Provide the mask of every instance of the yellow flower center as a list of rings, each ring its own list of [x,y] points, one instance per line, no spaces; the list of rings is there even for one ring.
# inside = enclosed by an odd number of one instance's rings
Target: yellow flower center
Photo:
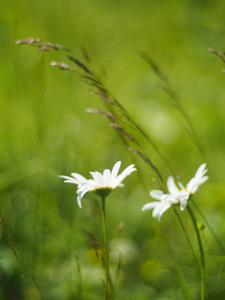
[[[188,192],[189,191],[185,188],[186,189],[180,189],[180,191],[184,191]]]

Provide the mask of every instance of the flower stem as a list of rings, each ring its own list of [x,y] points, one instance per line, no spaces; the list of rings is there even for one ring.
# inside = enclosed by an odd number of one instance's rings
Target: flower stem
[[[191,203],[200,215],[204,221],[206,225],[211,233],[213,237],[217,243],[220,249],[222,254],[225,252],[225,249],[222,244],[221,244],[219,239],[211,226],[204,215],[203,214],[197,205],[194,201],[189,202]]]
[[[188,236],[187,232],[183,223],[177,211],[173,205],[173,207],[174,211],[178,219],[184,233],[190,248],[194,259],[197,267],[198,267],[199,271],[200,271],[199,263],[198,262],[196,256],[194,252],[194,250],[192,246],[191,242]]]
[[[200,235],[199,230],[197,225],[196,220],[190,207],[188,205],[187,208],[192,220],[196,234],[197,239],[199,247],[201,258],[201,300],[205,300],[206,299],[205,284],[205,266],[204,253]]]
[[[102,216],[103,230],[105,249],[105,255],[104,259],[105,269],[105,285],[104,296],[104,300],[108,300],[111,299],[111,291],[110,293],[111,287],[111,283],[109,267],[109,254],[108,241],[106,231],[106,217],[105,202],[106,198],[103,196],[101,197],[102,201]]]

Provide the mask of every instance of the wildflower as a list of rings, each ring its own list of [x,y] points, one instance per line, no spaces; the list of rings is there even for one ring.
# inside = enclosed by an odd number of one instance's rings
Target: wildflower
[[[118,174],[121,165],[121,161],[117,161],[113,167],[112,172],[108,169],[104,170],[103,174],[97,172],[90,172],[93,179],[87,179],[81,175],[77,173],[71,173],[72,177],[66,176],[59,176],[65,179],[65,183],[72,183],[78,185],[77,194],[78,194],[77,201],[79,207],[82,207],[81,200],[86,193],[90,191],[97,193],[100,196],[106,197],[111,191],[117,187],[123,187],[122,181],[129,175],[133,172],[137,170],[133,164],[129,166],[119,175]]]
[[[179,189],[171,175],[168,179],[167,182],[168,193],[164,193],[160,190],[154,190],[150,192],[150,196],[158,201],[148,203],[143,206],[142,211],[153,209],[153,217],[158,217],[158,221],[160,221],[162,214],[173,205],[179,205],[180,203],[180,208],[182,211],[186,208],[188,201],[192,194],[194,194],[203,183],[208,180],[208,176],[204,176],[207,171],[205,163],[200,166],[196,172],[194,177],[189,181],[185,188],[182,183],[178,181]]]
[[[162,191],[158,190],[154,190],[150,192],[150,196],[160,201],[150,202],[146,204],[142,207],[142,211],[153,209],[153,214],[152,212],[153,217],[157,217],[158,221],[160,221],[162,214],[167,210],[174,204],[178,204],[178,201],[173,199],[174,198],[169,199],[169,198],[164,199],[165,194]]]

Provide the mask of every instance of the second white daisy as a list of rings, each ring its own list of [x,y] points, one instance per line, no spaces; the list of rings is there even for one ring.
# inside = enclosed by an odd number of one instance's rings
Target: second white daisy
[[[182,183],[178,181],[178,187],[176,184],[172,176],[168,177],[167,184],[168,193],[164,193],[160,190],[154,190],[149,193],[151,197],[158,200],[157,202],[151,202],[146,204],[142,207],[142,211],[153,209],[153,217],[157,217],[159,222],[160,221],[162,214],[173,205],[180,205],[180,209],[183,210],[185,209],[190,198],[192,194],[194,194],[203,183],[208,180],[208,176],[204,176],[207,171],[205,162],[197,170],[194,177],[189,181],[185,188]]]

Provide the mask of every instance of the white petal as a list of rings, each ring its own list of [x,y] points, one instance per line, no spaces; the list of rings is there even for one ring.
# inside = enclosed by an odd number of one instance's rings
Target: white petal
[[[204,163],[201,165],[200,166],[197,170],[195,174],[195,177],[199,177],[198,176],[203,174],[201,173],[205,173],[203,175],[208,171],[203,169],[207,168],[206,167],[206,163]]]
[[[201,178],[195,178],[197,177],[192,178],[187,185],[187,189],[189,194],[193,194],[198,190],[199,186],[203,184],[204,182],[208,180],[209,177],[207,176],[205,176]]]
[[[69,180],[73,179],[74,181],[74,178],[67,176],[63,175],[59,175],[60,178],[68,179]]]
[[[204,182],[208,180],[209,176],[205,176],[200,179],[199,180],[199,185],[203,184]]]
[[[153,209],[153,211],[152,215],[155,219],[156,216],[159,222],[160,220],[162,215],[169,207],[170,209],[171,204],[169,203],[155,202],[151,202],[146,204],[142,207],[142,211]]]
[[[113,167],[111,174],[110,182],[110,186],[113,186],[113,184],[116,178],[121,165],[121,161],[118,161],[118,163],[117,161]]]
[[[150,202],[146,204],[142,207],[142,211],[144,211],[149,210],[154,208],[160,204],[160,202]]]
[[[87,181],[87,179],[81,175],[77,173],[73,173],[71,174],[79,183],[83,183]]]
[[[124,184],[121,183],[116,186],[117,187],[124,187]],[[115,188],[113,187],[112,187],[113,189]]]
[[[152,215],[154,218],[158,216],[159,213],[160,215],[160,211],[164,208],[165,204],[159,202],[157,206],[153,209],[153,211]]]
[[[180,202],[180,210],[182,211],[186,208],[187,204],[187,199],[181,199]]]
[[[182,183],[178,181],[178,184],[181,190],[184,190],[185,188]]]
[[[186,187],[187,190],[190,195],[193,191],[194,187],[196,184],[196,179],[194,178],[192,178],[188,183]]]
[[[79,182],[75,179],[71,177],[62,175],[58,176],[61,178],[67,179],[63,182],[67,183],[71,183],[79,185]]]
[[[82,191],[82,192],[78,194],[77,198],[77,202],[79,207],[82,208],[81,201],[81,200],[86,193],[90,191],[89,190],[86,190]]]
[[[79,186],[77,192],[78,194],[84,191],[84,190],[91,191],[95,190],[97,188],[95,182],[93,180],[89,180],[87,183],[80,185]]]
[[[179,190],[174,181],[174,178],[171,176],[170,175],[167,181],[167,187],[170,194],[175,194],[179,193]]]
[[[206,168],[204,171],[194,176],[197,178],[200,178],[204,176],[208,170]]]
[[[90,172],[90,173],[92,176],[95,182],[96,186],[97,187],[102,188],[100,187],[104,187],[104,182],[102,174],[96,171],[97,172]]]
[[[164,212],[169,209],[171,205],[169,204],[165,204],[162,208],[158,215],[158,218],[157,218],[160,223],[160,221],[161,217]]]
[[[160,190],[153,190],[150,192],[150,196],[155,199],[160,200],[161,200],[161,198],[164,193]]]
[[[102,174],[99,172],[95,172],[97,176],[99,184],[100,189],[101,187],[105,187],[104,179]]]
[[[113,183],[112,186],[114,188],[118,186],[125,178],[133,172],[137,170],[138,169],[134,168],[134,164],[133,164],[129,166],[118,176],[117,177]]]
[[[82,208],[81,199],[82,198],[80,193],[77,197],[77,202],[79,207]]]
[[[87,184],[93,187],[94,188],[96,188],[96,184],[94,180],[92,179],[88,179],[90,180],[87,180],[86,184]]]
[[[175,204],[179,203],[179,201],[174,195],[168,194],[163,194],[161,198],[161,202],[162,200],[165,204],[165,202]]]
[[[110,182],[111,174],[109,169],[105,169],[103,173],[103,179],[105,188],[106,187],[111,187]]]

